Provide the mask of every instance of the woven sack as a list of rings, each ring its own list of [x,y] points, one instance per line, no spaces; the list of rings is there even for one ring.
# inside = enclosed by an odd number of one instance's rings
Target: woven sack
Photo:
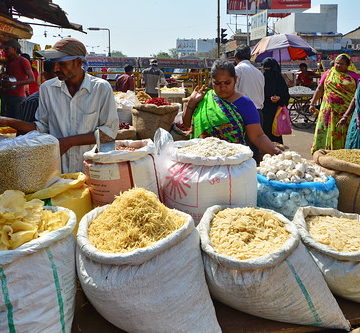
[[[176,141],[189,140],[190,138],[190,131],[184,131],[177,127],[175,123],[174,123],[170,132],[175,142]]]
[[[163,114],[150,111],[145,111],[133,108],[132,113],[132,122],[134,127],[136,128],[137,136],[140,139],[144,139],[153,138],[155,133],[158,128],[162,128],[166,130],[166,131],[170,131],[171,127],[176,116],[178,112],[179,106],[177,105],[174,106],[170,105],[171,106],[158,107],[163,109],[160,110]],[[149,105],[150,107],[154,107],[154,105]],[[143,108],[147,105],[142,105]]]
[[[117,137],[116,135],[116,140],[136,140],[136,131],[135,127],[131,126],[130,125],[129,129],[124,129],[118,130]]]
[[[329,151],[323,150],[319,150],[314,153],[313,157],[314,161],[324,169],[327,173],[335,178],[339,192],[338,210],[343,212],[360,214],[360,165],[343,161],[327,155]]]

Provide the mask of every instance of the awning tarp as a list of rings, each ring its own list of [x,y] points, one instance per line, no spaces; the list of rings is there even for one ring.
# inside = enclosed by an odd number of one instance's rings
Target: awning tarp
[[[3,0],[9,8],[13,7],[19,15],[34,19],[38,19],[59,26],[59,27],[72,29],[82,31],[82,27],[81,25],[69,22],[66,14],[57,4],[53,4],[51,0]],[[0,11],[4,10],[0,6]]]

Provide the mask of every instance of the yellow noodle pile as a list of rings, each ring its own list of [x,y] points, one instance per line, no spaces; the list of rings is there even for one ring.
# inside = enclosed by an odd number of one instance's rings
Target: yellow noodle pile
[[[17,248],[23,244],[41,236],[48,232],[54,231],[63,227],[66,225],[69,219],[69,214],[64,211],[53,212],[48,210],[43,209],[44,203],[43,201],[36,199],[27,202],[23,192],[14,190],[8,190],[0,195],[0,250],[12,250]]]
[[[309,216],[306,220],[308,230],[311,236],[318,242],[328,246],[336,251],[345,252],[353,252],[360,251],[360,221],[343,217],[325,216]]]
[[[289,233],[285,228],[284,224],[270,213],[256,208],[227,208],[217,213],[211,222],[210,237],[211,242],[214,248],[218,253],[233,257],[237,259],[242,260],[263,256],[275,252],[281,248],[289,237]]]
[[[89,227],[88,232],[90,243],[101,251],[111,253],[123,253],[146,247],[164,238],[176,230],[180,229],[185,224],[185,217],[166,207],[160,202],[154,193],[141,188],[135,188],[127,191],[118,196],[111,205],[95,218]]]

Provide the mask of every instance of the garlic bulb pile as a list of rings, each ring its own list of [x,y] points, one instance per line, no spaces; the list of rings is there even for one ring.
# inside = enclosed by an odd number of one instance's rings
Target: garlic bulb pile
[[[328,179],[326,175],[319,166],[311,164],[301,157],[297,152],[287,151],[279,155],[270,156],[269,154],[264,155],[263,160],[257,170],[257,172],[267,177],[268,180],[274,180],[286,183],[320,182],[325,183]]]

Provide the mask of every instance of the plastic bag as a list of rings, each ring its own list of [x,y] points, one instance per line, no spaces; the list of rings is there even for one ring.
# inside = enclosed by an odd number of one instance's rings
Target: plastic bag
[[[62,174],[60,180],[53,185],[47,188],[45,188],[34,193],[26,195],[26,200],[38,199],[43,200],[50,206],[60,206],[72,210],[76,215],[78,223],[74,229],[74,235],[76,235],[78,224],[84,215],[93,209],[90,192],[85,183],[86,175],[80,172],[76,173]]]
[[[257,203],[259,207],[271,209],[282,214],[291,220],[299,207],[310,206],[337,208],[339,193],[334,177],[328,177],[328,181],[325,183],[315,182],[293,183],[285,183],[273,180],[269,180],[264,176],[258,173],[257,178],[258,182]]]
[[[244,147],[244,152],[228,157],[221,156],[213,157],[190,156],[179,153],[178,148],[193,144],[201,141],[204,139],[194,139],[186,141],[180,141],[174,142],[169,133],[163,130],[158,130],[155,135],[155,145],[160,154],[157,160],[157,168],[160,175],[159,177],[161,185],[161,197],[165,205],[170,208],[174,208],[187,213],[191,215],[197,224],[208,207],[215,204],[223,204],[249,206],[255,206],[257,194],[256,167],[256,163],[252,158],[252,152],[249,147]]]
[[[279,106],[273,121],[272,128],[272,134],[276,136],[286,135],[290,135],[292,132],[292,127],[290,118],[289,111],[286,106]]]
[[[48,134],[40,133],[35,130],[24,135],[13,138],[5,139],[0,141],[0,163],[1,167],[0,180],[0,194],[7,190],[19,190],[25,193],[32,193],[49,186],[55,182],[60,178],[60,171],[61,167],[59,141],[54,137]]]
[[[96,152],[96,147],[84,154],[84,165],[86,172],[87,179],[86,181],[90,189],[93,205],[98,206],[110,203],[114,200],[115,195],[119,195],[123,191],[127,190],[135,186],[142,187],[153,192],[158,195],[158,181],[156,172],[155,161],[153,156],[155,148],[151,139],[145,140],[128,140],[116,141],[116,146],[121,145],[136,149],[134,150],[115,150],[108,152]]]
[[[119,122],[125,122],[131,124],[132,124],[132,118],[131,111],[134,105],[139,103],[139,101],[136,96],[134,91],[129,91],[129,89],[126,93],[122,93],[120,92],[114,93],[115,102],[117,107],[117,111],[119,119]]]

